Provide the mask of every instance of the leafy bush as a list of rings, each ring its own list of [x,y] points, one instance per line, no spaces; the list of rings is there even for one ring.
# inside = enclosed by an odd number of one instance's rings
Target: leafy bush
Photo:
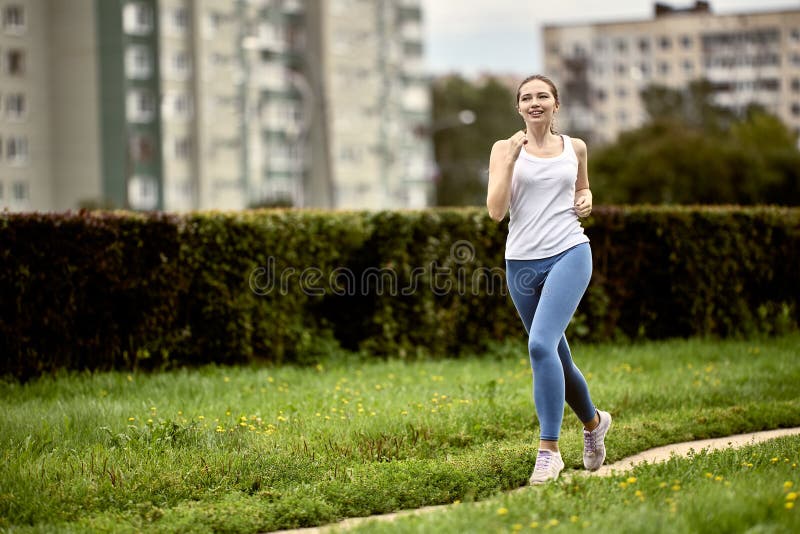
[[[442,356],[483,349],[487,342],[524,334],[505,287],[503,258],[506,224],[495,224],[482,209],[465,208],[401,212],[325,212],[282,210],[178,215],[121,213],[1,214],[0,237],[5,245],[0,254],[0,373],[25,378],[58,369],[148,368],[214,362],[230,364],[258,361],[311,363],[337,345],[375,355]],[[595,261],[593,280],[570,328],[569,337],[589,340],[775,334],[797,328],[800,290],[800,209],[767,207],[640,207],[599,207],[585,223]]]

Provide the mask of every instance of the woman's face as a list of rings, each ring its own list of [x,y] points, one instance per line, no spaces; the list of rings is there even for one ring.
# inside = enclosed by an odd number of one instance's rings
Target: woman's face
[[[552,90],[548,84],[542,80],[534,79],[524,84],[520,90],[520,96],[518,102],[518,111],[522,117],[526,124],[536,125],[537,124],[543,124],[548,126],[552,123],[553,117],[559,106],[554,97]]]

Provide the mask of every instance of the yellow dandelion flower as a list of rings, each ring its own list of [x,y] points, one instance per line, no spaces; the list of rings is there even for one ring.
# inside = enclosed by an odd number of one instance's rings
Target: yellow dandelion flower
[[[621,482],[618,484],[621,489],[626,489],[628,484],[625,482]]]
[[[548,526],[550,526],[554,527],[559,525],[560,523],[558,519],[552,519],[548,522]]]
[[[266,378],[269,383],[274,383],[274,378],[270,376]]]
[[[716,481],[722,481],[724,477],[720,475],[718,475],[714,477],[715,482]]]
[[[570,522],[573,523],[577,523],[579,519],[577,515],[572,515],[570,518]]]
[[[670,488],[674,491],[679,491],[681,488],[680,484],[675,484]]]
[[[247,427],[247,423],[245,422],[241,422],[240,421],[239,426],[243,427]]]
[[[771,463],[775,463],[779,461],[779,458],[778,457],[774,457],[770,459]]]
[[[794,508],[794,502],[792,501],[787,501],[785,504],[785,508],[788,510],[790,510]]]
[[[370,412],[370,416],[375,416],[376,414],[376,412],[372,411]]]
[[[709,472],[706,472],[705,475],[706,478],[712,478],[713,476],[713,474]]]
[[[798,495],[796,492],[791,492],[786,495],[786,500],[789,501],[794,501],[797,499]]]
[[[148,419],[147,422],[148,424],[152,424],[153,423],[153,419]]]
[[[513,525],[512,526],[512,531],[517,532],[522,530],[523,526],[522,524],[517,523]]]
[[[793,482],[791,481],[786,481],[785,483],[784,481],[783,487],[784,489],[788,489],[792,487],[793,486]]]
[[[457,499],[455,500],[454,500],[452,504],[454,505],[458,505],[462,502],[458,499]]]
[[[198,420],[202,420],[201,421],[205,419],[206,418],[202,415],[199,415],[197,416]]]
[[[226,376],[223,379],[223,380],[225,383],[229,383],[230,382],[230,378]]]
[[[531,529],[535,529],[539,527],[539,523],[536,521],[532,521],[529,525],[529,526]]]
[[[130,422],[132,422],[136,420],[136,418],[134,417],[129,417],[128,420]]]
[[[132,375],[128,374],[130,375],[127,375],[127,379],[129,382],[133,381],[133,379]]]
[[[502,508],[497,509],[497,515],[504,515],[508,514],[508,509],[504,507],[500,507]]]
[[[637,478],[635,477],[630,477],[627,479],[627,483],[630,484],[632,484],[637,482]]]
[[[666,482],[662,482],[659,484],[659,488],[666,488],[668,484]]]
[[[401,410],[401,415],[406,415],[409,413],[405,410]]]

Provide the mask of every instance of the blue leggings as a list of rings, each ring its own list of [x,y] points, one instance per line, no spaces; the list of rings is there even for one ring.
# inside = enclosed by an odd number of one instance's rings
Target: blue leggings
[[[528,347],[533,373],[533,396],[540,427],[540,439],[557,441],[560,433],[565,401],[583,423],[587,423],[594,418],[596,411],[591,399],[585,378],[573,362],[565,335],[565,331],[588,285],[592,271],[591,249],[588,243],[582,243],[552,257],[534,260],[506,260],[506,276],[510,294],[528,335]]]

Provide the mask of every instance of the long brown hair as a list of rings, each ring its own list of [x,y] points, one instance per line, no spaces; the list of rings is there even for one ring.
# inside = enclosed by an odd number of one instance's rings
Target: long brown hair
[[[521,94],[521,88],[527,83],[534,80],[540,80],[548,85],[553,95],[556,105],[560,105],[558,94],[558,89],[552,80],[546,76],[541,74],[535,74],[527,77],[523,80],[519,84],[516,96],[516,106],[518,107]],[[555,135],[559,135],[554,125],[554,119],[550,125],[550,132]]]

